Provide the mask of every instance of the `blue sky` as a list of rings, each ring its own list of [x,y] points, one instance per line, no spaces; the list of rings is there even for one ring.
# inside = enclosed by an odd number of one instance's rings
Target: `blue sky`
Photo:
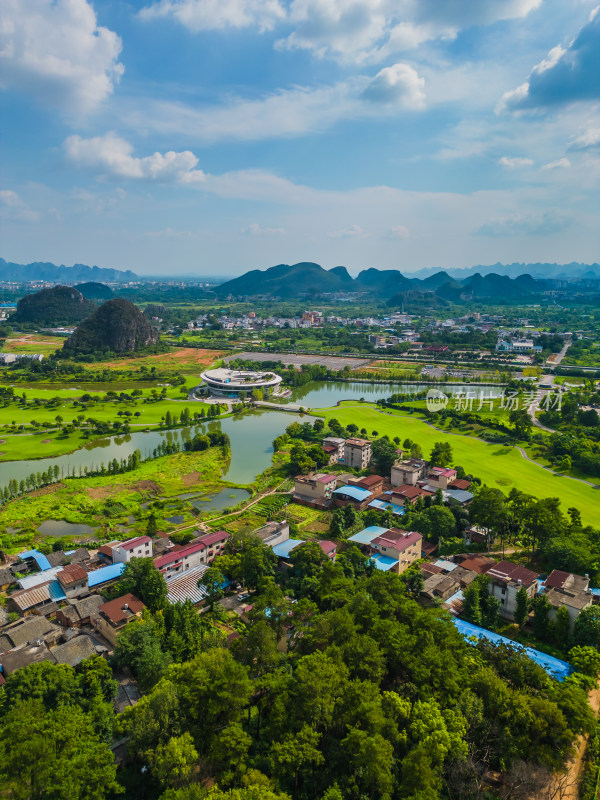
[[[596,0],[107,0],[4,0],[0,44],[0,85],[3,108],[0,256],[19,262],[38,260],[130,268],[141,274],[238,274],[248,269],[310,259],[328,267],[417,269],[521,261],[595,261],[600,259],[600,11]]]

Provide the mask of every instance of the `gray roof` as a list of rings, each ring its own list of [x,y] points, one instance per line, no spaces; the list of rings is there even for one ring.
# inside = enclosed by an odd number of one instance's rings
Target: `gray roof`
[[[47,554],[48,561],[52,567],[68,564],[69,559],[63,550],[60,550]]]
[[[0,654],[1,654],[10,650],[13,649],[13,645],[10,639],[7,636],[3,635],[0,638]]]
[[[8,620],[8,612],[6,612],[4,608],[0,607],[0,626],[3,626],[7,624]]]
[[[80,619],[85,619],[98,611],[98,609],[105,601],[103,597],[97,594],[94,594],[87,597],[85,597],[77,601],[72,604]]]
[[[74,667],[78,665],[81,661],[97,654],[91,637],[83,635],[72,639],[64,644],[54,648],[51,653],[58,664],[64,663]]]
[[[0,662],[3,668],[4,674],[8,676],[17,670],[30,664],[45,661],[56,662],[53,656],[44,643],[40,645],[26,645],[3,655]]]
[[[31,615],[24,620],[9,628],[5,629],[4,633],[12,642],[14,647],[20,647],[20,646],[38,639],[43,639],[50,634],[59,632],[59,628],[44,617]]]
[[[0,569],[0,585],[11,584],[16,583],[16,578],[14,575],[12,570],[7,568],[3,568],[5,569]]]

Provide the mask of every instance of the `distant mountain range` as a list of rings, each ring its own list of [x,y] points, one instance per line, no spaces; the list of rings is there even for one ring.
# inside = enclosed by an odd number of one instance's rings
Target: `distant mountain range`
[[[600,265],[596,262],[589,264],[574,262],[568,264],[542,263],[513,263],[507,265],[499,263],[489,266],[481,265],[463,268],[451,268],[444,271],[453,278],[461,280],[475,274],[486,275],[492,273],[509,276],[514,278],[524,274],[528,274],[535,278],[562,280],[575,280],[600,279]],[[439,272],[443,268],[436,267],[422,269],[409,273],[412,278],[426,278]]]
[[[0,281],[11,282],[44,280],[52,282],[67,283],[95,281],[123,282],[138,280],[138,276],[130,270],[122,270],[77,264],[70,267],[62,265],[58,266],[50,262],[35,262],[25,265],[6,261],[0,257]]]
[[[534,295],[553,287],[550,282],[534,278],[529,274],[521,274],[514,278],[494,273],[482,274],[476,272],[459,281],[447,271],[438,271],[422,279],[407,276],[396,270],[380,270],[373,268],[361,271],[354,280],[344,266],[326,270],[316,263],[303,262],[293,265],[278,265],[265,270],[252,270],[213,289],[218,296],[273,296],[288,298],[310,295],[316,296],[324,294],[358,292],[389,299],[390,303],[400,303],[403,295],[430,294],[441,300],[456,301],[488,297],[509,299]]]

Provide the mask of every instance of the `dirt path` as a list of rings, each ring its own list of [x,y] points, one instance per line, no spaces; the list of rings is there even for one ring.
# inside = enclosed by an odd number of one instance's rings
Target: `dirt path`
[[[588,741],[588,736],[579,736],[576,747],[576,751],[572,759],[567,763],[567,768],[566,773],[556,778],[552,788],[556,791],[556,800],[579,800],[579,790],[582,777],[582,770],[585,753]],[[597,717],[600,709],[600,689],[594,689],[588,694],[589,704]]]

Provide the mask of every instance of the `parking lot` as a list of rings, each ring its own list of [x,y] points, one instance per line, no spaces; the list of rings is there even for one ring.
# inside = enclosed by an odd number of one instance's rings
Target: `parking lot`
[[[334,370],[340,370],[347,366],[353,369],[357,369],[371,363],[371,358],[362,358],[327,356],[294,354],[259,352],[252,351],[230,356],[225,359],[227,362],[232,359],[240,359],[258,362],[265,361],[279,361],[288,366],[300,367],[304,364],[312,364],[322,365]]]

